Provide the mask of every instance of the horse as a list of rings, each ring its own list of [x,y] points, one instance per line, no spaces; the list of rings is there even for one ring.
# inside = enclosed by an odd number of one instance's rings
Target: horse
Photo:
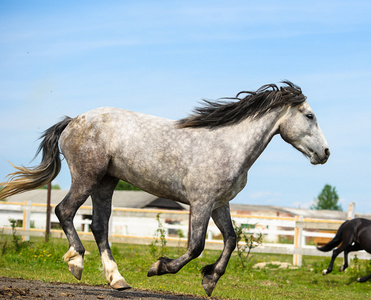
[[[300,88],[289,81],[282,81],[282,85],[267,84],[254,91],[242,91],[234,97],[206,100],[187,117],[176,121],[111,107],[96,108],[74,118],[66,117],[43,133],[36,156],[42,151],[42,159],[40,165],[28,168],[21,166],[11,174],[0,193],[0,199],[45,185],[56,177],[61,167],[59,147],[67,162],[71,175],[71,187],[65,198],[56,206],[55,211],[70,245],[64,257],[72,274],[80,281],[84,265],[84,248],[73,225],[73,218],[79,207],[91,196],[93,205],[91,229],[99,249],[106,279],[111,287],[118,290],[129,289],[129,285],[119,272],[108,243],[108,224],[111,212],[112,195],[120,178],[151,194],[190,205],[190,234],[186,253],[175,259],[161,257],[150,267],[147,276],[176,273],[190,261],[199,256],[204,248],[209,218],[213,219],[223,236],[224,248],[216,262],[203,268],[202,286],[209,297],[212,293],[220,277],[224,274],[231,255],[236,246],[236,236],[231,220],[229,202],[247,185],[247,172],[275,135],[279,134],[283,139],[309,158],[312,164],[324,164],[329,158],[330,150],[313,112]]]
[[[339,228],[334,238],[330,242],[325,245],[321,247],[317,247],[317,249],[324,252],[328,252],[337,247],[333,252],[331,260],[329,265],[327,269],[323,270],[322,273],[324,275],[331,273],[333,269],[333,265],[336,258],[340,253],[344,251],[344,261],[343,265],[339,269],[339,271],[345,271],[346,268],[348,268],[348,253],[353,251],[357,251],[364,250],[371,254],[371,220],[366,219],[362,218],[356,218],[351,220],[345,221]],[[370,275],[358,278],[357,281],[360,282],[367,282],[371,277],[371,273]],[[339,246],[340,242],[342,244]]]

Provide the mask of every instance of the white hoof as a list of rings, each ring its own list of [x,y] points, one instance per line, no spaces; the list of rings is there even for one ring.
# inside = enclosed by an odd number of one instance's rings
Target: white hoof
[[[101,257],[106,278],[107,282],[109,283],[111,287],[117,290],[119,290],[130,289],[131,287],[125,280],[121,275],[118,269],[117,265],[114,260],[112,260],[108,254],[107,250],[106,250],[102,253]]]
[[[113,281],[109,285],[113,288],[117,290],[121,290],[130,289],[131,287],[125,280],[124,278],[120,276],[121,278],[117,279],[119,280]]]
[[[79,254],[72,246],[68,251],[63,257],[64,261],[68,262],[69,270],[74,276],[76,279],[81,280],[82,273],[84,266],[84,264],[83,255]]]
[[[83,268],[80,268],[80,267],[73,264],[69,264],[69,270],[72,274],[77,280],[81,280]]]

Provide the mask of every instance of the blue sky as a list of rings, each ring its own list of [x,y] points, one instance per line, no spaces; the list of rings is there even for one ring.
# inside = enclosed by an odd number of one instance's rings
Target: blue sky
[[[0,141],[0,181],[13,170],[7,161],[28,166],[37,164],[39,160],[31,161],[39,144],[38,139],[42,132],[66,115],[73,117],[96,107],[113,106],[174,119],[185,117],[202,98],[213,99],[234,95],[242,90],[254,90],[267,83],[276,83],[288,79],[301,87],[316,115],[330,146],[331,156],[327,164],[313,167],[305,157],[277,136],[250,170],[247,187],[232,201],[236,203],[273,205],[307,208],[327,183],[336,186],[344,210],[350,202],[356,202],[356,212],[371,213],[371,165],[370,161],[371,139],[371,54],[371,1],[131,1],[0,1]],[[71,182],[66,163],[54,182],[67,190]]]

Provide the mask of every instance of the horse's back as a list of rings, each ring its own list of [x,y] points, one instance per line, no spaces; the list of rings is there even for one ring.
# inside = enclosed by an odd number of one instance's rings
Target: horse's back
[[[120,147],[124,141],[128,140],[127,136],[134,136],[138,139],[144,137],[146,133],[155,127],[173,126],[174,121],[139,113],[129,111],[122,109],[110,107],[101,107],[81,114],[72,120],[63,133],[61,139],[61,146],[62,150],[68,151],[68,145],[65,146],[67,140],[74,144],[85,143],[92,141],[97,145],[104,146],[108,150],[107,146],[113,146],[120,142]]]
[[[179,179],[182,175],[179,166],[184,156],[174,157],[177,141],[175,121],[116,108],[102,107],[82,114],[73,119],[61,136],[61,149],[69,165],[71,172],[76,172],[78,176],[88,168],[97,168],[96,173],[102,172],[129,182],[147,191],[164,196],[172,196],[165,187],[169,189],[181,190]],[[180,194],[176,198],[183,198]]]

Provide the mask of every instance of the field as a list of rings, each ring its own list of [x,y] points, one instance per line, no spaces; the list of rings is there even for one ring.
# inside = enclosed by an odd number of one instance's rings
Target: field
[[[371,264],[367,261],[351,261],[349,270],[344,273],[337,271],[342,262],[342,258],[337,259],[334,272],[324,277],[320,272],[328,266],[329,258],[313,257],[303,257],[303,268],[289,268],[293,256],[283,255],[254,254],[243,271],[237,255],[233,255],[225,274],[219,281],[212,298],[219,299],[340,299],[365,299],[371,297],[371,281],[361,284],[356,282],[356,278],[371,271]],[[175,275],[168,275],[147,278],[146,274],[158,253],[154,253],[154,249],[148,246],[120,244],[112,244],[112,250],[120,271],[130,285],[135,289],[167,292],[207,297],[201,285],[202,278],[199,270],[204,266],[213,262],[218,258],[220,252],[206,250],[201,257],[191,262]],[[62,257],[68,246],[67,241],[55,239],[45,244],[42,240],[31,239],[31,242],[24,243],[14,237],[2,235],[0,239],[0,276],[38,280],[49,282],[78,283],[69,272],[67,264],[63,262]],[[103,287],[106,283],[102,271],[99,255],[96,245],[92,242],[83,242],[88,253],[85,257],[85,267],[81,283]],[[174,258],[185,251],[180,248],[166,248],[167,256]],[[255,267],[262,262],[261,267]],[[281,262],[277,264],[272,262]]]

